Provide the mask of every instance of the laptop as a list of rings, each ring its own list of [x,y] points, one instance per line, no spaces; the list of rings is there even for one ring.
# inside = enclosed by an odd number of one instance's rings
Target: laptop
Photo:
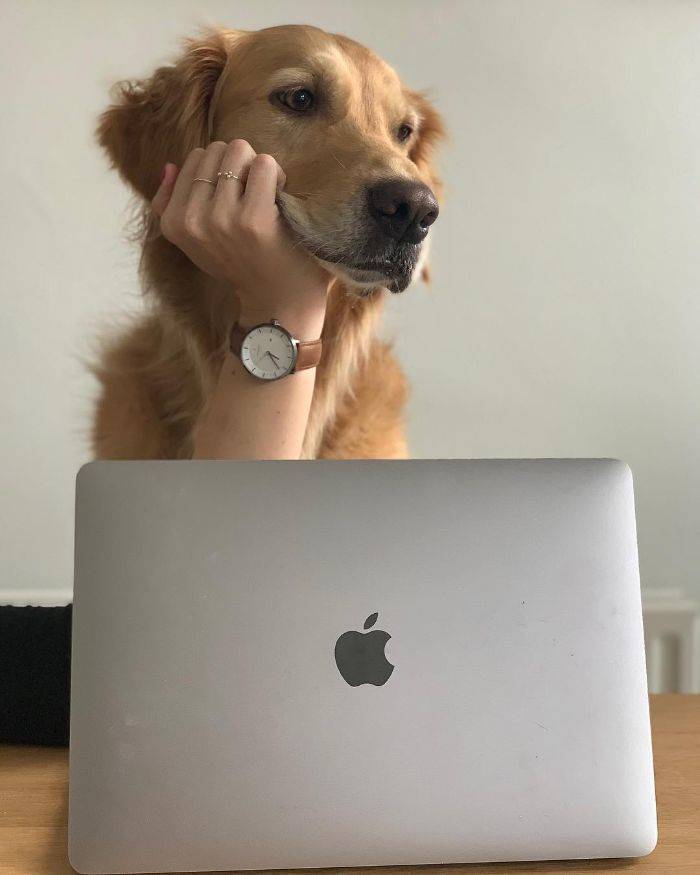
[[[73,628],[69,824],[69,861],[81,873],[126,873],[519,861],[646,855],[656,843],[656,816],[632,481],[629,467],[615,460],[184,462],[96,462],[81,469],[77,478],[76,553]]]

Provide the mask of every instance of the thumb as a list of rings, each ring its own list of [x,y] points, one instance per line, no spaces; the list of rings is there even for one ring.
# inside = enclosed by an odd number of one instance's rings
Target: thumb
[[[159,188],[151,203],[154,213],[160,217],[162,216],[170,201],[179,172],[177,165],[170,163],[166,163],[163,172]]]

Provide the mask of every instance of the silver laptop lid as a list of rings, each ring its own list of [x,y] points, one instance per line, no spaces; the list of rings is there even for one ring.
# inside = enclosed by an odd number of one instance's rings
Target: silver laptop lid
[[[80,872],[202,871],[224,869],[352,866],[626,856],[648,853],[656,841],[656,823],[632,484],[628,467],[611,460],[380,462],[93,462],[79,472],[77,490],[70,778],[69,855]]]

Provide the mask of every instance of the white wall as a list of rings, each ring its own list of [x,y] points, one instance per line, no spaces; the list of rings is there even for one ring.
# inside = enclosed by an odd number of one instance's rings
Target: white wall
[[[69,589],[72,575],[72,496],[74,472],[87,455],[85,436],[93,384],[80,362],[95,331],[138,305],[134,251],[121,239],[128,196],[93,143],[92,128],[113,80],[147,73],[176,47],[176,39],[204,21],[248,28],[304,20],[363,40],[393,63],[412,87],[430,86],[448,121],[453,138],[442,162],[449,195],[435,233],[433,287],[417,287],[390,303],[387,321],[413,385],[410,432],[416,456],[616,456],[629,460],[635,473],[643,579],[649,585],[682,587],[700,594],[700,408],[698,400],[700,365],[700,109],[700,4],[659,0],[568,0],[382,1],[215,2],[2,0],[0,168],[4,203],[0,251],[3,276],[0,327],[0,589]]]

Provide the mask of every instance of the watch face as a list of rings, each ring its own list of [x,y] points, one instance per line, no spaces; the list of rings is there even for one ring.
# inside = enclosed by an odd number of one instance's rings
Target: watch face
[[[241,347],[240,357],[245,368],[257,378],[265,380],[275,380],[285,376],[293,371],[296,358],[296,350],[291,337],[285,330],[275,325],[263,324],[252,329],[244,338]]]

